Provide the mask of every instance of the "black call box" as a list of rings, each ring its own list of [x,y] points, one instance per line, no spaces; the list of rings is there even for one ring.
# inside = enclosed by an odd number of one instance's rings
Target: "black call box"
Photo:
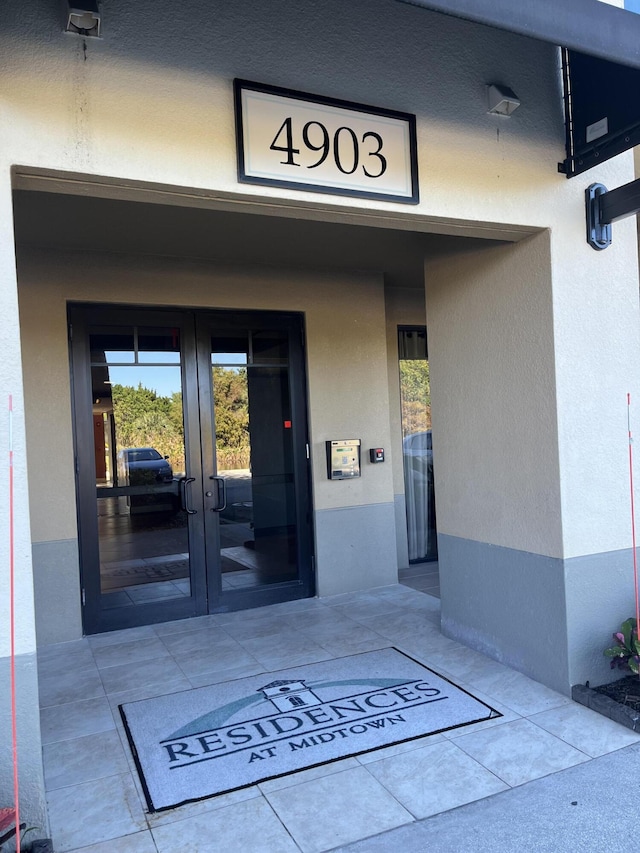
[[[351,479],[361,476],[360,456],[361,452],[361,439],[351,439],[349,440],[326,440],[326,446],[328,479],[335,480]]]
[[[385,455],[384,448],[371,448],[369,451],[370,463],[380,463],[385,461]]]

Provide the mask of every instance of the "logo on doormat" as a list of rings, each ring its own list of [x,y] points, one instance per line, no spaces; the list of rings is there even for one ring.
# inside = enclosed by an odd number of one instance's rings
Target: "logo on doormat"
[[[286,679],[273,681],[259,688],[256,693],[236,700],[190,722],[160,743],[170,770],[238,753],[245,753],[248,764],[273,757],[283,752],[293,752],[364,734],[372,729],[390,728],[405,723],[407,713],[423,706],[447,699],[448,695],[424,679],[399,680],[382,678],[324,682],[307,685],[305,680]],[[270,713],[229,725],[228,721],[239,712],[256,703],[268,704]],[[324,701],[318,694],[330,688],[332,698]],[[353,692],[353,686],[369,686],[368,690]]]

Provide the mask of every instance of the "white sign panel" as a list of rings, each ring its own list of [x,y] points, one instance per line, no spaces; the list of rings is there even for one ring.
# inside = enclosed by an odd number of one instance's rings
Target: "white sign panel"
[[[416,204],[419,200],[417,168],[415,116],[237,80],[235,84],[239,181],[243,182],[282,186],[320,192],[377,198]]]

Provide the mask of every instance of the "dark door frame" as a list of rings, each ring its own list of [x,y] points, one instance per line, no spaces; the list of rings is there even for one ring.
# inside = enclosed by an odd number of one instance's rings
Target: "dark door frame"
[[[313,539],[303,316],[298,313],[252,310],[167,309],[139,306],[82,304],[74,303],[68,308],[72,399],[72,415],[76,479],[77,513],[84,633],[89,634],[213,613],[250,608],[293,599],[314,595]],[[196,479],[191,485],[190,499],[197,512],[188,516],[188,527],[191,576],[191,596],[129,607],[102,609],[101,602],[98,519],[95,509],[98,496],[94,469],[91,368],[88,327],[92,325],[171,326],[180,330],[186,470]],[[299,575],[297,580],[243,590],[220,592],[219,533],[211,518],[205,518],[205,484],[214,455],[213,440],[213,409],[210,374],[210,354],[205,331],[215,325],[243,328],[259,322],[260,326],[289,330],[289,386],[291,395]]]

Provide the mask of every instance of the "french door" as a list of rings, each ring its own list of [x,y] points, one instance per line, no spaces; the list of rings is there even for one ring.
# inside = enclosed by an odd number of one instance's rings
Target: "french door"
[[[221,611],[243,609],[313,594],[311,520],[302,319],[299,315],[270,312],[194,312],[75,306],[69,311],[72,366],[81,575],[85,634]]]

